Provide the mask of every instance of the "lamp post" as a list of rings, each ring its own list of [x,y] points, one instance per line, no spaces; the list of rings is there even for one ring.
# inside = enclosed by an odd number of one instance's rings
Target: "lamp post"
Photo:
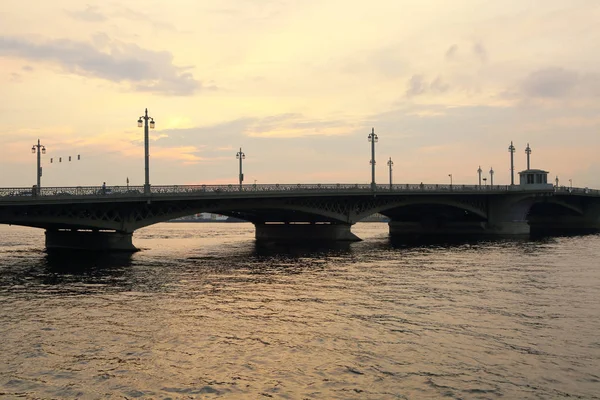
[[[508,150],[510,153],[510,157],[511,165],[510,169],[511,173],[511,185],[514,185],[514,158],[515,148],[512,141],[511,142],[511,143],[509,147],[508,146]]]
[[[31,150],[34,155],[37,151],[37,170],[36,168],[37,182],[36,191],[35,195],[37,195],[41,193],[41,178],[42,174],[41,161],[41,154],[45,154],[46,152],[45,146],[44,146],[40,144],[40,140],[38,139],[37,145],[33,145]],[[34,193],[31,194],[34,195]]]
[[[479,166],[477,171],[478,173],[478,180],[479,178],[478,183],[479,187],[481,187],[482,176],[481,173],[482,175],[482,170],[480,166]]]
[[[490,185],[493,186],[493,181],[494,171],[492,167],[491,168],[489,172],[490,174]]]
[[[375,144],[378,140],[378,136],[374,133],[374,128],[372,128],[372,132],[368,135],[368,140],[371,144],[371,161],[370,161],[372,173],[372,179],[371,186],[372,190],[376,190],[375,175],[375,163],[376,165],[375,156]]]
[[[569,179],[570,184],[570,188],[571,190],[573,186],[572,185],[572,179]]]
[[[390,157],[387,163],[387,164],[389,168],[389,180],[390,190],[392,190],[393,181],[392,180],[392,167],[394,163],[393,162],[391,158],[392,157]]]
[[[529,145],[529,143],[527,143],[527,148],[526,146],[525,152],[527,156],[527,170],[531,169],[530,168],[530,156],[532,151]]]
[[[149,194],[150,192],[149,169],[149,129],[155,129],[155,123],[152,117],[149,117],[147,108],[146,107],[144,116],[141,116],[138,120],[138,127],[144,127],[144,135],[145,157],[145,176],[144,193]]]
[[[557,175],[555,178],[556,189],[557,187],[558,189],[559,183],[559,179]]]
[[[453,182],[453,178],[452,174],[448,174],[448,175],[450,179],[450,189],[452,189]]]
[[[244,158],[245,160],[245,155],[242,151],[242,148],[240,148],[240,150],[236,155],[236,159],[240,160],[239,161],[239,190],[242,191],[243,176],[242,163]]]
[[[127,191],[129,191],[129,178],[127,177],[126,179]]]

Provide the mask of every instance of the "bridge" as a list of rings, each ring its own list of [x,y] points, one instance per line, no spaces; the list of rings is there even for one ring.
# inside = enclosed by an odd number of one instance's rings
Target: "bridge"
[[[188,185],[174,186],[78,187],[0,188],[0,223],[42,228],[46,230],[46,245],[48,249],[61,248],[135,250],[131,236],[139,228],[180,217],[202,212],[218,213],[254,223],[257,240],[361,240],[351,232],[352,225],[377,212],[389,217],[390,236],[439,235],[518,235],[595,232],[600,231],[600,191],[584,188],[559,187],[544,183],[528,184],[522,180],[521,185],[506,185],[356,184]]]

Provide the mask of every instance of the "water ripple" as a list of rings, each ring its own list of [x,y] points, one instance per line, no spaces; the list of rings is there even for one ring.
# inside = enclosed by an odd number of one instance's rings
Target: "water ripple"
[[[161,224],[138,231],[133,241],[145,250],[132,254],[64,254],[43,252],[43,231],[17,227],[0,227],[0,395],[6,398],[126,398],[149,399],[240,398],[333,399],[492,399],[497,398],[542,399],[566,398],[599,399],[600,387],[600,309],[596,306],[600,295],[600,236],[589,236],[527,240],[478,240],[406,244],[389,240],[383,224],[359,224],[355,229],[364,242],[333,245],[256,245],[251,224]]]

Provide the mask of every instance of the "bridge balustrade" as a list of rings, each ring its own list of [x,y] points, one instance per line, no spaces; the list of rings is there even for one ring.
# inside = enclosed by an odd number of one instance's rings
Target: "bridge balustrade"
[[[369,184],[348,184],[336,183],[334,184],[255,184],[242,186],[231,184],[227,185],[174,185],[152,186],[150,192],[151,196],[188,195],[192,196],[203,195],[217,195],[230,194],[234,196],[243,193],[298,193],[317,192],[321,193],[350,192],[354,193],[373,192],[373,187]],[[0,201],[26,201],[41,197],[65,198],[70,196],[85,197],[145,197],[144,186],[112,186],[104,188],[100,186],[79,186],[75,187],[42,187],[37,194],[30,188],[0,188]],[[457,192],[484,192],[488,193],[508,192],[529,190],[518,185],[492,185],[485,186],[471,185],[427,184],[379,184],[375,186],[375,193],[383,193],[430,192],[434,193]],[[552,188],[557,193],[572,193],[599,196],[600,190],[585,188],[574,188],[561,186]]]

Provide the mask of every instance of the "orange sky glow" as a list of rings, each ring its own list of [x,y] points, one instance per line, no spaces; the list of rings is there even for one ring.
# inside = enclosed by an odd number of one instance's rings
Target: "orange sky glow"
[[[516,145],[515,170],[524,170],[526,143],[532,145],[532,167],[547,170],[566,185],[571,178],[574,186],[600,188],[600,113],[600,56],[596,49],[600,38],[600,3],[594,0],[508,0],[493,2],[478,0],[374,0],[366,3],[337,0],[189,0],[55,1],[7,0],[0,2],[0,140],[2,148],[0,187],[31,186],[35,181],[35,157],[30,150],[39,137],[45,146],[43,186],[116,185],[144,183],[143,131],[135,123],[146,107],[157,124],[150,137],[150,172],[152,185],[215,183],[236,183],[238,170],[236,152],[243,147],[246,183],[370,183],[370,146],[366,138],[373,126],[377,135],[377,181],[388,183],[387,159],[394,159],[394,183],[447,183],[451,173],[455,184],[476,184],[479,165],[487,173],[493,167],[495,184],[510,183],[509,143]],[[63,160],[79,153],[82,160],[69,162]]]

